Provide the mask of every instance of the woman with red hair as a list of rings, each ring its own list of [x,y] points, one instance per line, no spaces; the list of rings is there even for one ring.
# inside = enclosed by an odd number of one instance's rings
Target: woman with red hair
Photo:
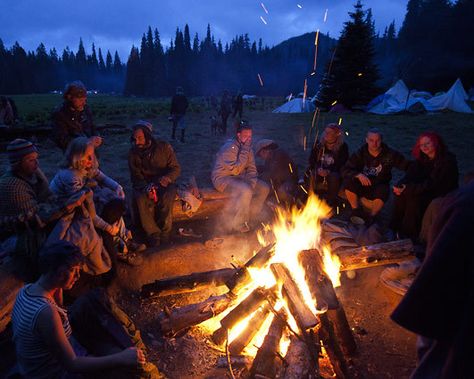
[[[393,230],[407,237],[417,240],[419,235],[423,215],[430,202],[435,198],[444,196],[458,187],[458,168],[455,155],[448,151],[441,137],[433,132],[425,132],[419,136],[412,150],[412,154],[415,158],[404,177],[392,190],[395,196],[394,209],[391,224]]]

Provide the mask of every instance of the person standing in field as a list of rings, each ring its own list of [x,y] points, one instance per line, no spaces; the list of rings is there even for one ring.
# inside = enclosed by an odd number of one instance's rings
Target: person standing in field
[[[181,132],[181,136],[180,139],[183,144],[185,141],[185,121],[184,117],[187,109],[189,105],[187,98],[184,94],[183,87],[176,87],[176,93],[172,99],[170,112],[173,124],[172,129],[172,139],[174,140],[176,137],[176,131],[177,127]]]

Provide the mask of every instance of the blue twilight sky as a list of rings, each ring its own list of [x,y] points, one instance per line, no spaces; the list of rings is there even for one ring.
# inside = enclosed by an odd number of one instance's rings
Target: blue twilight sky
[[[80,36],[82,37],[88,54],[93,42],[104,51],[110,49],[112,53],[117,49],[122,59],[126,59],[133,43],[139,46],[142,33],[150,26],[159,30],[163,44],[168,45],[178,25],[182,30],[187,22],[190,27],[191,38],[197,31],[201,39],[205,34],[207,23],[211,24],[213,34],[224,43],[229,41],[237,34],[248,33],[252,41],[261,37],[266,45],[272,46],[288,38],[319,29],[324,33],[329,32],[332,37],[338,37],[344,22],[348,19],[347,12],[353,9],[354,0],[263,0],[268,15],[263,8],[259,0],[85,0],[78,1],[65,0],[0,0],[0,37],[8,48],[16,41],[27,50],[35,49],[41,41],[49,49],[55,46],[60,54],[66,45],[76,52]],[[372,8],[377,30],[382,33],[384,29],[391,21],[395,20],[397,30],[401,25],[406,11],[407,0],[364,0],[363,5]],[[326,22],[323,21],[326,9],[328,9]],[[260,17],[265,18],[266,26]]]

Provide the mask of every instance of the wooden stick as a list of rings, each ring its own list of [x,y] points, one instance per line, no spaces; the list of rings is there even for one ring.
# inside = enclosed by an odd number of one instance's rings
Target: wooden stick
[[[240,334],[229,346],[229,350],[232,355],[237,355],[241,353],[245,348],[252,340],[258,332],[262,326],[270,312],[270,307],[268,303],[259,308],[250,320],[248,325]]]
[[[227,334],[227,330],[232,328],[234,326],[241,320],[256,310],[270,293],[271,291],[267,290],[262,287],[256,289],[220,321],[221,327],[214,332],[211,338],[216,345],[222,345],[224,342]]]
[[[201,323],[202,322],[222,312],[229,307],[234,299],[227,294],[218,296],[214,296],[200,303],[193,304],[163,312],[160,316],[160,324],[163,334],[168,335],[174,335],[180,331]]]
[[[213,286],[218,286],[222,285],[234,275],[236,269],[228,268],[204,272],[195,273],[188,275],[174,277],[157,280],[152,283],[144,285],[141,290],[141,297],[157,297],[197,291]]]
[[[277,365],[280,361],[277,354],[279,351],[279,344],[286,326],[284,320],[283,313],[279,317],[275,316],[267,334],[261,346],[258,350],[257,354],[253,362],[250,372],[250,377],[253,378],[257,375],[273,378],[275,377],[278,370]]]
[[[329,320],[327,314],[320,314],[321,327],[319,332],[322,339],[335,374],[338,379],[345,379],[348,375],[347,368],[347,364],[343,353],[338,343],[336,335],[332,324]]]
[[[301,330],[306,330],[314,327],[319,324],[316,316],[315,316],[304,302],[300,291],[286,267],[282,264],[272,264],[271,269],[275,276],[278,282],[283,284],[283,294],[286,298],[292,314]]]
[[[409,239],[388,242],[351,249],[345,250],[337,254],[341,261],[341,271],[354,270],[400,262],[413,258],[413,242]]]
[[[295,337],[291,336],[290,338],[291,342],[287,353],[285,359],[288,365],[284,371],[282,378],[285,379],[305,379],[309,378],[310,372],[309,368],[311,365],[311,361],[309,352],[306,344]]]

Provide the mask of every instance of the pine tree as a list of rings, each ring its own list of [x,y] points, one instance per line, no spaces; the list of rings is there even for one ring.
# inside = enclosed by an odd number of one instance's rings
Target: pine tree
[[[349,107],[366,104],[377,94],[376,82],[378,78],[378,71],[374,61],[375,56],[374,45],[374,34],[373,23],[370,12],[364,11],[360,0],[358,0],[354,7],[354,12],[349,12],[350,20],[345,23],[338,42],[330,76],[326,78],[323,93],[323,102],[327,105],[337,102]]]

